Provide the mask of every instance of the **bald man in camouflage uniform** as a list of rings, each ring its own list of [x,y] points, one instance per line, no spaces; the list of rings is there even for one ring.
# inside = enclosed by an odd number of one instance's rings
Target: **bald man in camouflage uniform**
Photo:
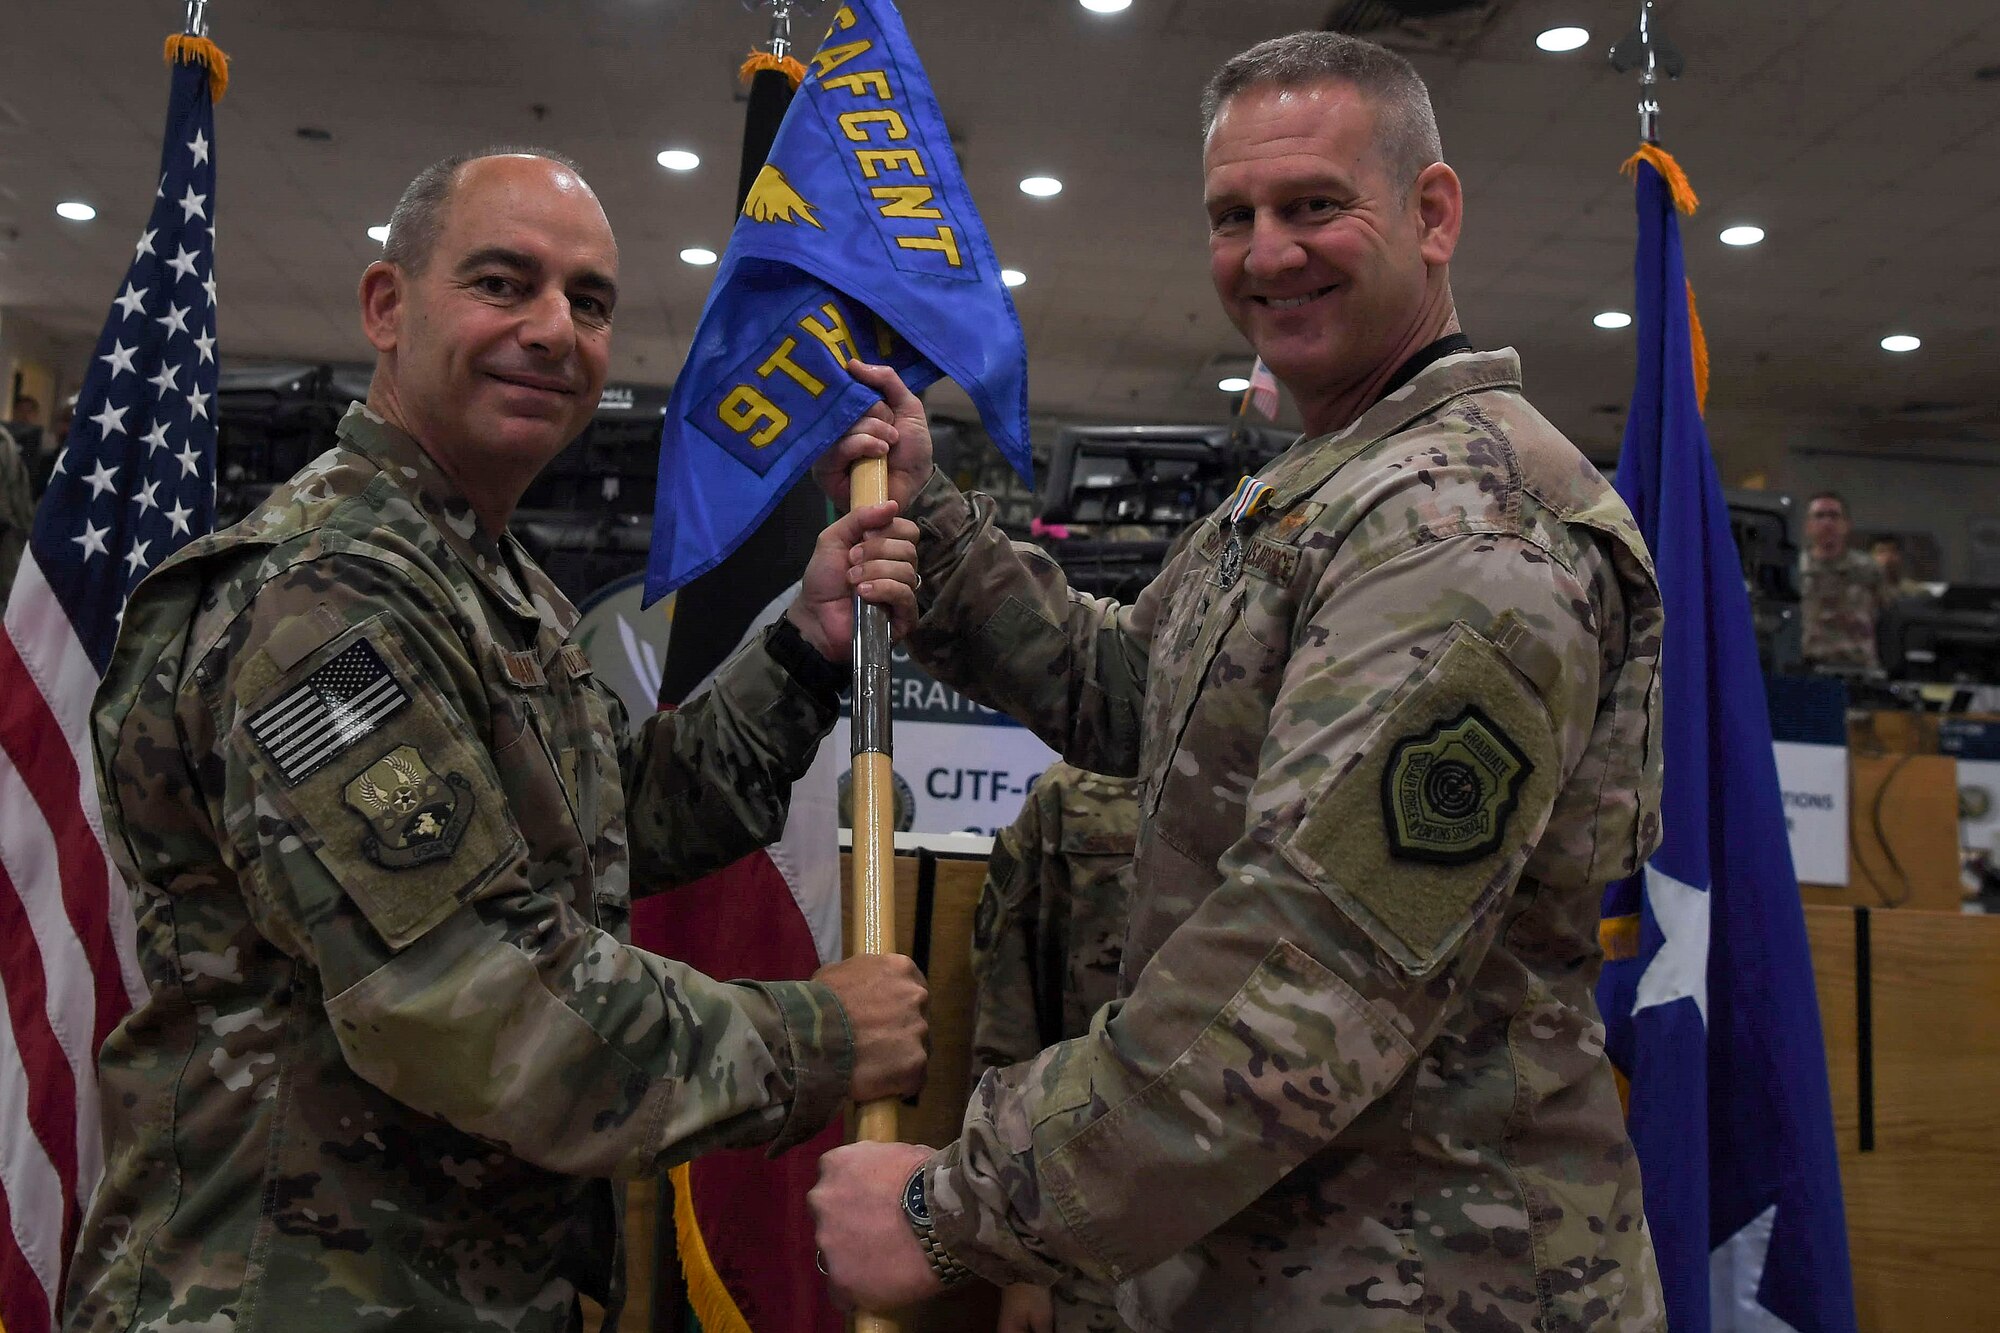
[[[1609,485],[1525,398],[1514,352],[1477,352],[1459,332],[1447,273],[1463,213],[1420,80],[1399,56],[1340,35],[1307,32],[1238,56],[1212,84],[1204,168],[1213,280],[1224,307],[1300,404],[1308,433],[1199,527],[1132,606],[1075,594],[1051,560],[1005,541],[983,496],[963,496],[931,467],[922,406],[883,372],[884,410],[842,445],[842,459],[883,452],[919,526],[924,615],[910,647],[936,677],[1025,721],[1073,764],[1140,778],[1140,833],[1121,999],[1099,1011],[1086,1035],[982,1080],[952,1145],[850,1145],[825,1157],[812,1205],[835,1292],[872,1309],[924,1298],[967,1269],[994,1282],[1049,1281],[1068,1271],[1117,1284],[1120,1315],[1146,1332],[1451,1329],[1498,1333],[1664,1328],[1659,1280],[1594,990],[1601,887],[1638,869],[1658,840],[1660,593],[1630,513]]]
[[[569,1333],[580,1326],[580,1293],[615,1308],[623,1270],[612,1178],[632,1178],[721,1145],[790,1145],[816,1132],[846,1099],[915,1091],[923,1064],[922,986],[907,959],[850,960],[802,982],[724,984],[625,943],[630,897],[702,875],[777,837],[789,791],[837,714],[835,650],[852,569],[895,612],[896,551],[880,524],[830,529],[792,609],[685,710],[648,719],[636,735],[571,638],[578,613],[505,528],[523,486],[586,422],[604,382],[617,253],[595,198],[567,164],[534,154],[451,159],[419,177],[392,220],[390,253],[362,278],[363,325],[380,354],[369,397],[340,422],[337,442],[238,525],[189,545],[136,590],[98,698],[95,739],[108,842],[132,893],[149,996],[107,1040],[100,1063],[108,1165],[72,1265],[68,1329]]]
[[[1014,822],[996,837],[975,913],[972,1066],[975,1076],[1031,1059],[1056,1042],[1084,1035],[1095,1012],[1118,995],[1121,951],[1129,910],[1138,827],[1137,784],[1131,779],[1097,774],[1057,761],[1038,777]],[[1055,1333],[1119,1333],[1124,1329],[1108,1289],[1082,1276],[1065,1275],[1048,1288],[1014,1283],[1003,1292],[999,1333],[1053,1329]]]

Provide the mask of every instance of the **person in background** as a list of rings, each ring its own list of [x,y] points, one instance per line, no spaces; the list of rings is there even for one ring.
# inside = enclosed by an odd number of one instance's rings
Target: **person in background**
[[[1901,538],[1894,534],[1883,534],[1871,540],[1869,554],[1881,571],[1884,581],[1886,601],[1891,602],[1929,596],[1929,590],[1923,583],[1907,576],[1904,547]]]
[[[1123,940],[1128,918],[1138,826],[1137,785],[1134,779],[1095,774],[1058,761],[1044,772],[1031,789],[1015,822],[997,836],[974,916],[972,1073],[974,1086],[987,1071],[1027,1061],[1058,1042],[1086,1034],[1093,1015],[1118,995]],[[1066,1275],[1047,1287],[1022,1282],[1003,1287],[998,1333],[1124,1333],[1109,1289],[1085,1277]]]
[[[1851,523],[1848,507],[1841,494],[1828,490],[1814,494],[1808,501],[1806,515],[1807,545],[1800,558],[1802,593],[1802,655],[1812,667],[1840,671],[1878,671],[1876,624],[1887,598],[1884,574],[1872,558],[1850,547]]]
[[[34,500],[28,468],[9,431],[0,426],[0,608],[4,610],[25,545],[33,528]]]

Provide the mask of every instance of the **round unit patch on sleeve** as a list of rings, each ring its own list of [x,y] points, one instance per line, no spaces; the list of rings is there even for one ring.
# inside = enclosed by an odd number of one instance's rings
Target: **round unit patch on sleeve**
[[[1393,856],[1455,866],[1488,856],[1502,845],[1507,824],[1534,764],[1479,707],[1469,705],[1452,720],[1438,722],[1422,734],[1405,737],[1395,745],[1383,775],[1382,792],[1385,824]]]

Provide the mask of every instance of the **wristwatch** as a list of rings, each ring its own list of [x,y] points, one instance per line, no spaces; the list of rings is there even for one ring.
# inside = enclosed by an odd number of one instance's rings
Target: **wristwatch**
[[[925,1169],[920,1166],[909,1179],[903,1192],[903,1211],[921,1246],[934,1275],[948,1288],[968,1280],[973,1275],[969,1269],[949,1254],[935,1230],[925,1191]]]

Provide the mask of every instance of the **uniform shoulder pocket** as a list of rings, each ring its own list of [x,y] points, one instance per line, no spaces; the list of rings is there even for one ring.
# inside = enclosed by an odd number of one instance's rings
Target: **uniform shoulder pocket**
[[[269,802],[393,950],[407,947],[471,898],[523,849],[487,760],[461,717],[417,670],[386,619],[379,616],[341,630],[312,650],[300,653],[238,712],[233,741],[251,765],[259,799]]]
[[[1504,890],[1518,872],[1522,852],[1543,830],[1561,781],[1554,726],[1542,701],[1500,648],[1462,622],[1449,632],[1363,747],[1356,760],[1315,795],[1303,820],[1283,846],[1283,853],[1407,973],[1427,974],[1453,951],[1490,895]]]

